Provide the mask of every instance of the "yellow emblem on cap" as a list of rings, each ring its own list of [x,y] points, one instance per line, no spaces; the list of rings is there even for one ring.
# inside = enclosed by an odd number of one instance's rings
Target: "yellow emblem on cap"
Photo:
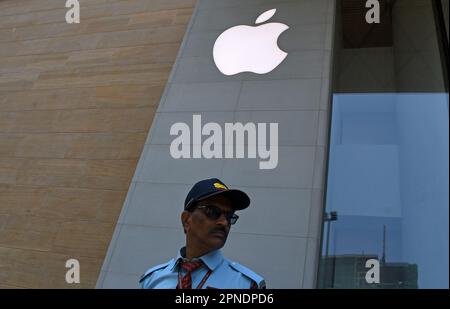
[[[224,185],[220,183],[216,183],[218,182],[214,183],[214,187],[217,188],[228,190],[228,188]]]

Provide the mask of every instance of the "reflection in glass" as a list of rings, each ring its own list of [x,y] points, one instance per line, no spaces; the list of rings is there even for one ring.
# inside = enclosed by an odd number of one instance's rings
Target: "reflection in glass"
[[[372,287],[383,288],[417,288],[448,287],[448,204],[448,94],[430,93],[426,94],[364,94],[352,95],[342,94],[334,96],[326,211],[323,247],[323,258],[320,277],[323,287],[346,288],[370,288],[365,279],[366,271],[365,262],[369,259],[380,260],[380,284]],[[327,214],[336,212],[334,221]]]
[[[381,25],[366,25],[360,13],[364,11],[364,1],[342,0],[338,2],[334,54],[333,94],[325,210],[323,223],[321,261],[319,266],[318,285],[323,288],[448,288],[449,244],[449,203],[448,86],[444,73],[433,8],[434,1],[381,1],[382,7]],[[372,259],[379,261],[379,283],[371,283],[367,280],[368,268],[366,262]]]

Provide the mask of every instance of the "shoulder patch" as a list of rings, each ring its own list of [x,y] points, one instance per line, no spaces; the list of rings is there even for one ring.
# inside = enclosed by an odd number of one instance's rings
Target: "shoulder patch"
[[[166,267],[172,261],[167,262],[162,264],[160,264],[149,269],[142,275],[139,281],[139,283],[140,283],[147,278],[153,273],[156,271]]]
[[[230,267],[243,274],[250,279],[256,283],[258,288],[265,288],[265,283],[264,278],[260,276],[248,268],[238,263],[231,261],[229,261],[229,263]]]

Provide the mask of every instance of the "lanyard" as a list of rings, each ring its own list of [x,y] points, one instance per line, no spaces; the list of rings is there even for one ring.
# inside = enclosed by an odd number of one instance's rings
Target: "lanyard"
[[[201,289],[213,271],[209,270],[208,271],[203,278],[199,284],[196,288],[197,289]],[[178,288],[179,290],[182,285],[182,278],[181,271],[179,271],[178,274],[178,281],[177,290]]]

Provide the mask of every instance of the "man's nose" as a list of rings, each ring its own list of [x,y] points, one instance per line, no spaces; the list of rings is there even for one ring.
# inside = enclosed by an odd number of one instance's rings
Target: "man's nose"
[[[223,212],[217,220],[217,223],[223,226],[227,226],[231,224],[230,223],[227,219],[224,213]]]

